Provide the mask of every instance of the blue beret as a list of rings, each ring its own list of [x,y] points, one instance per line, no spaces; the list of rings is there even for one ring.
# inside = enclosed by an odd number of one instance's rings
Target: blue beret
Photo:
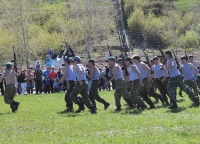
[[[112,56],[108,58],[108,61],[113,61],[111,60],[115,61],[116,60],[115,57]]]
[[[66,56],[64,59],[65,61],[70,62],[71,62],[72,59],[71,58]]]
[[[79,56],[75,56],[74,59],[75,61],[80,62],[81,60]]]
[[[12,63],[10,62],[9,61],[6,65],[6,67],[12,67]]]

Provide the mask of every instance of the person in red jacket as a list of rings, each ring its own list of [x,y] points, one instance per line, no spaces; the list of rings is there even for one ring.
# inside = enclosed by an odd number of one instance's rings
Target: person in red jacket
[[[50,73],[49,72],[50,81],[50,85],[51,93],[55,92],[54,91],[53,85],[54,81],[55,78],[56,80],[57,76],[57,71],[56,73],[55,68],[56,67],[52,66],[52,69]]]

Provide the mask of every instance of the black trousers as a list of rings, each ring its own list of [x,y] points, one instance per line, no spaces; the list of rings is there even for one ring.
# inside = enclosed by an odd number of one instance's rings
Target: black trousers
[[[28,94],[33,94],[33,88],[28,88],[27,90]]]
[[[45,93],[50,93],[50,86],[45,86]]]
[[[52,94],[54,92],[54,88],[53,85],[54,81],[50,80],[50,90]]]
[[[42,91],[42,84],[41,80],[36,80],[36,93],[37,95],[39,91],[41,95]]]

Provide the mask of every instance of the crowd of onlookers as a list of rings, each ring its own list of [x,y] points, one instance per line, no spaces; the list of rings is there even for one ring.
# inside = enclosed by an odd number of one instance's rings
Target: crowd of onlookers
[[[37,61],[34,68],[28,69],[24,69],[18,68],[17,71],[17,75],[15,84],[17,89],[17,92],[20,96],[20,94],[24,95],[25,94],[33,94],[34,90],[36,94],[47,93],[53,93],[57,92],[64,91],[67,89],[67,84],[65,81],[61,86],[59,83],[63,75],[64,70],[64,66],[60,68],[56,71],[54,66],[50,67],[51,66],[47,66],[45,70],[42,70],[39,61]],[[106,82],[111,79],[112,75],[110,72],[109,67],[104,67],[101,65],[97,68],[99,68],[100,74],[99,78],[100,82],[99,91],[104,90],[111,90],[111,85],[113,90],[114,88],[115,90],[115,81],[111,81],[113,82],[107,86]],[[1,94],[4,95],[4,89],[6,85],[4,81],[0,83]],[[88,77],[87,79],[88,85],[88,90],[90,89],[91,81]],[[89,73],[90,71],[88,65],[85,65],[86,72]]]

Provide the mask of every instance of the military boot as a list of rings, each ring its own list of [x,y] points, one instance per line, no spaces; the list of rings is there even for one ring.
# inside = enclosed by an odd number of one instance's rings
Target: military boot
[[[172,105],[167,108],[172,109],[177,109],[178,107],[177,103],[176,102],[172,102]]]
[[[117,105],[117,109],[114,111],[121,111],[121,105]]]
[[[91,114],[96,114],[97,113],[94,107],[95,106],[91,106],[90,108],[91,112]]]
[[[110,105],[110,103],[105,102],[104,105],[104,110],[106,110]]]
[[[129,109],[133,109],[134,107],[134,105],[132,101],[128,99],[123,97],[124,101],[125,100],[129,107]]]
[[[78,113],[84,110],[85,108],[84,107],[84,103],[81,102],[79,103],[78,104],[79,107],[77,111],[76,109],[76,113]]]
[[[73,106],[73,104],[68,104],[66,112],[73,112],[74,111]]]
[[[18,102],[13,101],[11,105],[13,106],[11,106],[12,112],[16,112],[18,109],[18,107],[20,103]]]
[[[198,96],[194,97],[194,100],[193,100],[196,106],[199,107],[199,97]]]
[[[138,104],[137,106],[137,110],[141,110],[142,111],[148,107],[144,104]]]
[[[155,106],[151,100],[150,98],[146,98],[145,100],[146,102],[150,107],[150,109],[154,109],[155,107]]]

